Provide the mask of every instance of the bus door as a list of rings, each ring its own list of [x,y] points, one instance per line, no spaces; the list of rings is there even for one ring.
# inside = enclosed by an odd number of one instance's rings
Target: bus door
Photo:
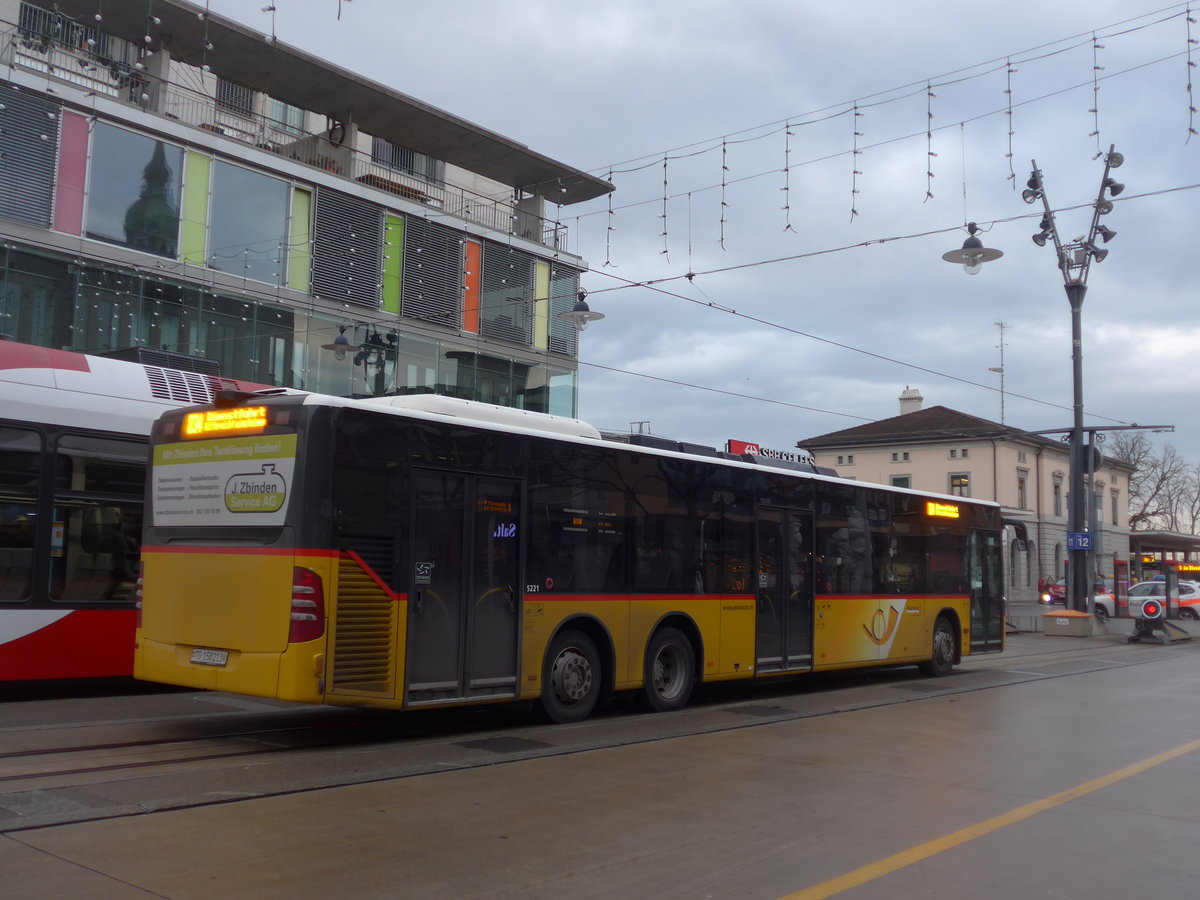
[[[1001,578],[1001,538],[997,533],[974,530],[969,535],[968,554],[971,612],[971,652],[982,652],[1003,649],[1005,612]]]
[[[812,544],[813,530],[811,513],[792,509],[759,507],[757,511],[757,563],[756,666],[758,672],[811,669],[812,664],[813,622]]]
[[[517,480],[453,472],[414,470],[414,490],[409,609],[406,679],[408,704],[471,698],[515,696],[517,688],[520,564],[520,484]]]

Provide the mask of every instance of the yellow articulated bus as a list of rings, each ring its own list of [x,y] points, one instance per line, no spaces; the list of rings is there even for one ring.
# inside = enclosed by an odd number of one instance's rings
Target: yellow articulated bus
[[[933,676],[948,674],[963,655],[1003,649],[1000,507],[990,503],[843,480],[814,466],[626,436],[605,436],[584,422],[431,395],[353,400],[314,395],[229,394],[212,406],[167,412],[153,428],[135,673],[141,679],[294,701],[393,708],[537,700],[554,721],[579,721],[615,691],[639,692],[652,710],[683,708],[697,683],[869,666],[915,664]]]

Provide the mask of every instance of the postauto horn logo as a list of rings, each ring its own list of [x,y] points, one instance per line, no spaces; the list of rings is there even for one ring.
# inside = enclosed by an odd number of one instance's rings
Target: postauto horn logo
[[[225,507],[232,513],[263,513],[276,512],[282,507],[286,497],[286,484],[284,478],[276,472],[274,464],[263,464],[260,472],[235,474],[227,480],[224,492]]]

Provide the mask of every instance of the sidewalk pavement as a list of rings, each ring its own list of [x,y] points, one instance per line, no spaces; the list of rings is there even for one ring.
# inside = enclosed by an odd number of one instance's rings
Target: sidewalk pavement
[[[1033,603],[1015,603],[1008,606],[1006,621],[1008,635],[1034,633],[1046,634],[1046,623],[1048,619],[1061,626],[1065,611],[1062,606]],[[1102,619],[1092,617],[1090,637],[1115,636],[1124,640],[1134,633],[1136,619],[1124,617],[1106,617]],[[1181,619],[1171,619],[1168,624],[1191,637],[1200,637],[1200,621]],[[1050,630],[1055,631],[1054,624]]]

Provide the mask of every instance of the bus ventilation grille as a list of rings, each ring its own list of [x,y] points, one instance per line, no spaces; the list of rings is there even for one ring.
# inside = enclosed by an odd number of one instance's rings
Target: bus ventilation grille
[[[144,366],[153,397],[184,403],[211,403],[213,399],[212,378],[201,374],[148,366]]]
[[[338,565],[338,580],[330,690],[335,693],[348,693],[390,697],[394,694],[396,602],[352,559],[341,558]]]

